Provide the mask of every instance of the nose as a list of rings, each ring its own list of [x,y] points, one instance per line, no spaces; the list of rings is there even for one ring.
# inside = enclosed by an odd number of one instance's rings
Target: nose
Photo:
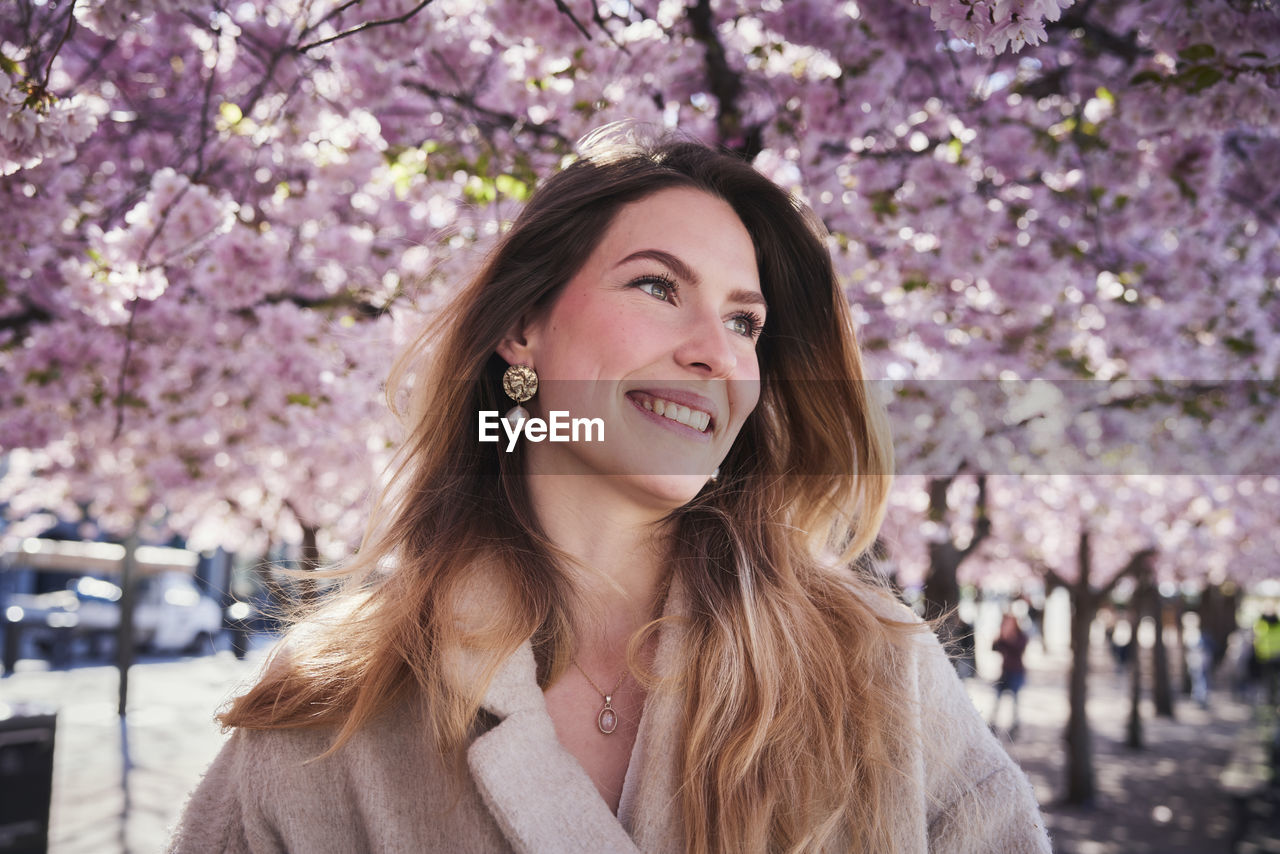
[[[730,378],[738,366],[738,352],[731,337],[735,334],[725,327],[721,318],[716,314],[707,313],[688,324],[681,343],[675,353],[676,362],[683,368],[691,369],[708,378]]]

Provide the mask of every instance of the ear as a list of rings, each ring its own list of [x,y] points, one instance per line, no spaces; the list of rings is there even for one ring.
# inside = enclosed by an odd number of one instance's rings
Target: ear
[[[494,350],[510,365],[518,364],[536,367],[536,353],[538,337],[538,325],[530,314],[525,314],[507,331]]]

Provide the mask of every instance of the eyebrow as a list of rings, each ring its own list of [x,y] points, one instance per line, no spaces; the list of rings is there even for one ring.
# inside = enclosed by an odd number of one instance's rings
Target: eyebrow
[[[637,260],[652,260],[662,264],[670,269],[681,279],[696,287],[702,282],[692,268],[676,255],[659,249],[643,249],[632,253],[616,264],[615,268]],[[767,308],[767,302],[759,291],[747,289],[738,289],[729,294],[729,301],[762,306]]]

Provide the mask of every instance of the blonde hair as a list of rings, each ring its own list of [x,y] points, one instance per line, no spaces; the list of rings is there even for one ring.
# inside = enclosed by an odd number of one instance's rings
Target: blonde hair
[[[751,235],[770,320],[758,343],[762,396],[712,485],[670,516],[672,575],[688,596],[687,644],[699,653],[683,662],[678,685],[650,686],[683,692],[684,725],[679,794],[687,852],[808,851],[837,843],[847,851],[887,851],[893,814],[884,798],[898,767],[893,662],[913,625],[888,619],[871,603],[884,592],[852,565],[873,543],[885,510],[893,455],[882,412],[868,393],[849,315],[817,218],[746,163],[692,141],[639,142],[595,139],[576,161],[541,185],[481,270],[448,312],[397,362],[390,391],[408,386],[408,433],[359,553],[339,569],[343,592],[305,622],[306,636],[222,716],[224,726],[260,728],[337,725],[336,749],[375,715],[411,691],[422,694],[435,747],[456,762],[466,747],[489,677],[523,643],[531,640],[544,688],[570,665],[576,597],[554,546],[541,531],[528,500],[519,454],[502,454],[474,441],[475,412],[502,408],[498,342],[519,317],[548,305],[596,247],[620,208],[668,187],[692,187],[726,200]],[[456,618],[473,590],[477,571],[493,588],[492,609],[483,623]],[[465,647],[480,658],[486,677],[479,682],[460,680],[450,669],[451,652]]]

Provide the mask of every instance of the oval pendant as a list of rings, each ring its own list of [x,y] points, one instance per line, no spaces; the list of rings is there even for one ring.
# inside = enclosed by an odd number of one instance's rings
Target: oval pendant
[[[607,700],[605,705],[598,715],[598,727],[603,734],[610,734],[616,729],[617,721],[617,717],[616,713],[611,707]]]
[[[509,423],[513,429],[517,428],[523,421],[529,419],[530,415],[527,409],[522,406],[517,404],[505,413],[503,419]]]

